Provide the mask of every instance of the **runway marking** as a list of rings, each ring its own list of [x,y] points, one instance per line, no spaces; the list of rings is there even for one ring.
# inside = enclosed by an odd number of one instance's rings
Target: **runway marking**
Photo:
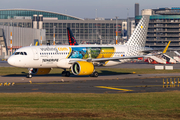
[[[134,86],[111,86],[114,87],[160,87],[164,85],[136,85]]]
[[[115,90],[126,91],[132,91],[134,90],[124,89],[116,88],[103,86],[96,86],[94,87],[102,88]]]

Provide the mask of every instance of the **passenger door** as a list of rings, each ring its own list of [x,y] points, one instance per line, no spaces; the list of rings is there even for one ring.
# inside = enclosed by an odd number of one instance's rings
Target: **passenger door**
[[[39,60],[39,57],[38,52],[36,48],[34,48],[32,49],[33,53],[33,60]]]

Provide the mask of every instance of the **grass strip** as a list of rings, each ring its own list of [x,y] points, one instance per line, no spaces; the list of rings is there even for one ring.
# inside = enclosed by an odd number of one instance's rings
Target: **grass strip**
[[[62,93],[53,93],[55,94],[47,93],[0,93],[0,115],[1,119],[35,119],[39,120],[44,119],[73,119],[71,120],[85,119],[89,120],[94,119],[104,120],[113,119],[129,119],[127,120],[133,119],[144,120],[144,119],[148,120],[155,119],[167,119],[179,120],[180,116],[180,100],[179,91],[172,91],[174,92],[140,93],[134,93],[112,94],[75,94],[67,93],[69,94]]]

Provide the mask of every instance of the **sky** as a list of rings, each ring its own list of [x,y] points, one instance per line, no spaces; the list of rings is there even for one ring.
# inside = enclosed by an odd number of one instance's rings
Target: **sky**
[[[140,12],[143,9],[153,9],[167,7],[171,8],[172,7],[180,7],[180,0],[0,0],[0,9],[11,9],[18,8],[29,9],[42,10],[60,13],[66,14],[77,17],[82,18],[93,18],[97,17],[108,18],[115,18],[116,15],[120,19],[125,19],[128,17],[134,17],[134,7],[135,3],[139,3],[140,8]]]

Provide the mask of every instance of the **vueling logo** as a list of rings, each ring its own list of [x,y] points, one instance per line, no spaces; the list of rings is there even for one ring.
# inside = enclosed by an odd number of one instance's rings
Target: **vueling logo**
[[[60,51],[68,51],[68,48],[64,47],[58,47],[56,48]]]

